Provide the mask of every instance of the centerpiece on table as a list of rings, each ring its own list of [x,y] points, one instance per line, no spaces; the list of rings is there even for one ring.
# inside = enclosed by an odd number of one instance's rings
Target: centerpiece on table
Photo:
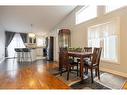
[[[83,49],[79,47],[77,48],[70,47],[69,46],[68,51],[73,52],[81,52],[82,50]]]

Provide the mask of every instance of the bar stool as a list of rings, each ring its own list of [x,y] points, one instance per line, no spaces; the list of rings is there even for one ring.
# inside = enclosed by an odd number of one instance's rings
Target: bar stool
[[[23,60],[24,58],[30,58],[32,64],[31,50],[32,49],[26,48],[22,48],[23,56]],[[27,57],[25,55],[26,52],[28,54]]]
[[[18,58],[19,58],[19,62],[22,62],[23,53],[22,48],[17,48],[13,49],[15,50],[14,58],[13,63],[14,63],[16,56],[16,53],[18,55],[19,52],[19,56],[16,57]]]

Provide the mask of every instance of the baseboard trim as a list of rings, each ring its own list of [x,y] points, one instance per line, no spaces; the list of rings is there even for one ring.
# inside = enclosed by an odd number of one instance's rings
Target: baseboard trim
[[[100,66],[100,70],[103,71],[111,73],[117,75],[124,77],[126,77],[127,79],[127,73],[125,73],[113,70],[101,67]]]

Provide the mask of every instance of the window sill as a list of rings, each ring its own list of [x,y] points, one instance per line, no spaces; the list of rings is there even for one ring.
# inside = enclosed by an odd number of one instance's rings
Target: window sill
[[[119,62],[114,60],[105,59],[101,59],[102,63],[103,62],[115,64],[119,64]]]

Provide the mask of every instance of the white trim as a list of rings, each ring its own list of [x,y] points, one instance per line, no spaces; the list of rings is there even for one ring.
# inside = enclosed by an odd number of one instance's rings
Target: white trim
[[[100,66],[100,70],[103,71],[104,71],[117,75],[124,77],[126,77],[127,79],[127,73],[117,71],[105,68],[101,67]]]
[[[104,62],[114,64],[121,64],[119,62],[114,60],[110,60],[102,58],[101,61]]]

